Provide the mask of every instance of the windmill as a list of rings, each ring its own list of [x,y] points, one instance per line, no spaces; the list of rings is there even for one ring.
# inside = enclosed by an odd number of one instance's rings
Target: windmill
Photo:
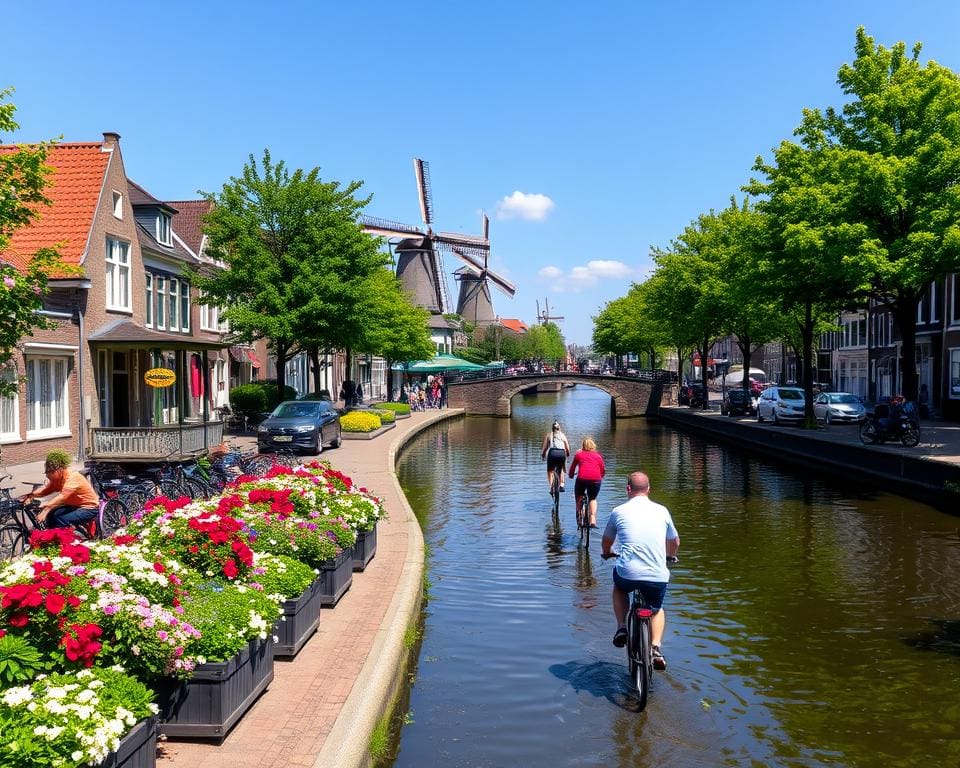
[[[561,320],[566,319],[562,316],[552,316],[550,313],[549,303],[547,298],[545,298],[542,312],[540,308],[539,301],[536,302],[537,306],[537,320],[541,325],[545,325],[549,322],[555,320]]]
[[[461,289],[456,311],[472,323],[487,323],[495,321],[488,282],[492,282],[511,298],[515,292],[514,286],[488,269],[489,245],[489,219],[483,215],[483,235],[470,235],[433,231],[433,206],[428,163],[415,157],[414,164],[423,228],[378,218],[363,216],[361,220],[362,227],[367,233],[398,241],[392,246],[397,260],[396,273],[404,288],[412,297],[413,302],[435,314],[451,312],[441,252],[452,252],[467,265],[456,273]]]

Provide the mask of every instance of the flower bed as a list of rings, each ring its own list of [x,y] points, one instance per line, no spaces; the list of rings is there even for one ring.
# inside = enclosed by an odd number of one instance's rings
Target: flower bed
[[[379,406],[376,408],[370,408],[371,412],[376,414],[380,419],[383,425],[395,423],[396,415],[393,410],[381,408]]]
[[[363,433],[374,432],[382,427],[382,422],[379,416],[375,413],[368,411],[353,410],[343,414],[340,418],[340,422],[342,433]]]
[[[376,522],[385,515],[380,500],[322,461],[295,470],[275,466],[265,478],[239,476],[218,499],[156,499],[110,540],[81,543],[69,529],[33,532],[31,551],[14,562],[0,565],[0,766],[79,766],[108,757],[115,768],[143,768],[155,734],[148,719],[158,709],[148,703],[156,691],[161,710],[160,732],[170,737],[222,738],[272,680],[276,632],[280,653],[296,654],[319,623],[319,604],[334,605],[350,586],[355,556],[368,563],[376,540]],[[28,718],[18,708],[38,697],[59,696],[51,711],[35,706]],[[57,716],[89,718],[92,729],[58,721]],[[24,726],[30,724],[28,745]]]
[[[383,410],[389,410],[394,412],[397,418],[402,418],[409,417],[411,413],[410,405],[406,403],[401,403],[386,402],[377,404],[377,408]]]

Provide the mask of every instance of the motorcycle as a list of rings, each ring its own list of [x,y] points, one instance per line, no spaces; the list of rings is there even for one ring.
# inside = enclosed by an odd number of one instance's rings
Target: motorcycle
[[[920,438],[919,422],[916,416],[916,409],[907,404],[896,409],[883,404],[877,406],[873,413],[866,415],[860,429],[860,440],[865,444],[881,444],[887,441],[899,440],[905,447],[912,447],[918,445]]]

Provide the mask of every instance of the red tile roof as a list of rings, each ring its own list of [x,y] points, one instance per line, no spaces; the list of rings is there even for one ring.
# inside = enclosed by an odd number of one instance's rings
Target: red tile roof
[[[201,245],[203,240],[202,223],[202,217],[212,209],[212,202],[205,200],[192,200],[190,201],[168,201],[164,203],[177,211],[172,221],[172,227],[177,236],[191,249],[195,255],[200,256]]]
[[[527,325],[518,319],[502,318],[500,320],[501,325],[513,332],[519,334],[525,333],[528,329]]]
[[[81,263],[103,185],[110,153],[102,151],[102,142],[58,144],[48,149],[47,164],[55,170],[49,175],[50,184],[43,192],[51,201],[51,205],[41,207],[37,218],[29,225],[14,232],[7,250],[0,254],[0,259],[8,262],[18,269],[24,269],[35,252],[41,248],[57,246],[65,263],[75,265]],[[0,152],[14,152],[20,147],[8,145],[0,147]]]

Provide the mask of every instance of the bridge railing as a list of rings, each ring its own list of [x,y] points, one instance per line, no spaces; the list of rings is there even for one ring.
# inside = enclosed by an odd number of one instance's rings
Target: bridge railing
[[[467,382],[492,379],[514,378],[518,377],[551,379],[560,376],[589,380],[610,379],[621,379],[654,383],[672,384],[677,382],[677,376],[676,372],[659,369],[638,370],[632,369],[628,372],[621,372],[613,374],[591,373],[582,373],[574,371],[566,371],[550,372],[513,370],[509,372],[500,368],[461,372],[451,371],[443,375],[448,383]]]

